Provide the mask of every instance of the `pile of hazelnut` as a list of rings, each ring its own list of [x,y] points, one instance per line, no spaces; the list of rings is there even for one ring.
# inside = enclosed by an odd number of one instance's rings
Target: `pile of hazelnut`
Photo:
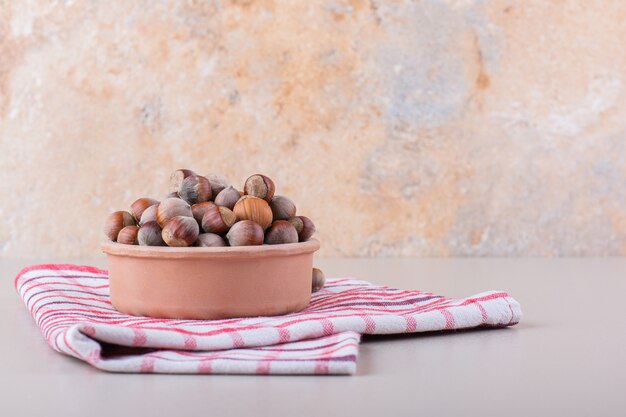
[[[265,175],[257,174],[251,176],[245,181],[243,193],[227,183],[222,175],[212,174],[203,177],[188,169],[180,169],[172,173],[170,193],[160,202],[151,198],[140,198],[131,204],[130,211],[117,211],[108,215],[103,231],[110,240],[131,245],[185,247],[192,246],[200,247],[270,245],[302,242],[308,240],[315,231],[315,226],[307,216],[296,216],[296,207],[293,201],[283,195],[274,195],[275,183]]]

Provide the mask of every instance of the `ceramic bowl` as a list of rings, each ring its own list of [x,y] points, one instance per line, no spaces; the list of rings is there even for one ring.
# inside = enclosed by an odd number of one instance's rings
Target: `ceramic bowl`
[[[290,244],[236,247],[181,248],[128,245],[107,241],[102,244],[102,251],[107,253],[111,302],[118,311],[132,315],[181,319],[218,319],[242,317],[280,315],[300,311],[309,304],[311,293],[313,256],[320,246],[317,240],[313,239],[306,242]]]

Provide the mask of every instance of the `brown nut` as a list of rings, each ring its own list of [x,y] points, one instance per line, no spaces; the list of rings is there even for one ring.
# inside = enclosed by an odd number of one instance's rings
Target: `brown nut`
[[[164,198],[180,198],[180,197],[177,191],[173,191],[166,195]]]
[[[265,232],[265,243],[272,245],[277,244],[298,243],[298,234],[294,226],[290,222],[283,220],[279,220],[274,222],[273,222],[269,229]]]
[[[162,231],[162,237],[164,241],[168,246],[177,247],[184,247],[193,245],[197,239],[199,234],[199,228],[194,218],[183,216],[178,216],[169,220],[165,225]]]
[[[215,173],[210,173],[205,176],[209,181],[211,186],[212,195],[214,199],[221,191],[229,186],[229,182],[222,175]]]
[[[250,220],[243,220],[234,224],[226,235],[226,238],[231,246],[245,246],[262,245],[264,238],[263,230],[259,224]]]
[[[130,207],[130,213],[132,214],[136,221],[140,221],[141,217],[143,213],[146,209],[159,203],[159,201],[151,198],[139,198],[132,203]]]
[[[177,192],[184,179],[188,177],[193,175],[197,175],[195,172],[189,169],[178,169],[171,174],[170,179],[170,190],[169,188],[170,193]]]
[[[144,246],[164,246],[165,244],[162,238],[162,230],[156,221],[150,221],[141,225],[138,232],[137,239],[139,245]]]
[[[144,210],[139,221],[139,225],[141,226],[146,223],[152,221],[156,221],[156,216],[157,212],[158,204],[156,204],[149,207]]]
[[[208,209],[202,219],[201,225],[204,232],[210,233],[221,234],[226,233],[237,220],[237,218],[231,210],[225,207],[215,205]]]
[[[184,200],[177,198],[169,198],[164,200],[157,206],[156,219],[158,223],[163,228],[167,222],[171,219],[178,216],[193,217],[193,214],[191,210],[191,206]]]
[[[202,247],[220,247],[227,246],[225,239],[218,235],[213,233],[201,233],[193,246]]]
[[[196,175],[192,175],[184,179],[179,188],[178,192],[179,196],[190,204],[194,204],[210,200],[212,195],[209,180],[204,177]]]
[[[325,278],[324,274],[321,270],[317,268],[313,268],[312,271],[312,292],[316,292],[320,290],[325,284]]]
[[[251,176],[245,181],[244,188],[244,192],[245,194],[263,199],[269,202],[272,198],[274,194],[275,188],[274,182],[268,177],[264,175],[260,174],[256,174]]]
[[[245,195],[238,200],[233,209],[233,211],[238,220],[251,220],[256,222],[261,226],[264,231],[272,222],[272,211],[268,204],[265,200],[253,196]]]
[[[269,204],[273,214],[273,220],[286,220],[295,216],[296,214],[296,207],[293,201],[287,197],[280,195],[274,195]]]
[[[214,200],[215,204],[229,208],[231,210],[233,209],[235,204],[241,197],[238,190],[231,186],[227,186],[229,187],[224,188],[220,193],[215,196]]]
[[[207,201],[207,202],[198,203],[193,205],[192,206],[191,208],[193,216],[196,220],[197,221],[199,226],[201,227],[202,222],[202,218],[203,218],[208,209],[215,206],[216,205],[212,202]]]
[[[133,245],[137,245],[138,243],[137,239],[139,227],[132,225],[131,226],[127,226],[121,229],[117,237],[117,242],[123,244]]]
[[[117,211],[110,214],[107,218],[105,222],[103,230],[105,235],[112,241],[116,241],[119,233],[124,227],[128,226],[135,225],[135,220],[130,212],[124,211]]]
[[[299,237],[299,241],[302,242],[309,240],[310,238],[316,231],[314,223],[306,216],[296,216],[287,220],[295,227]]]

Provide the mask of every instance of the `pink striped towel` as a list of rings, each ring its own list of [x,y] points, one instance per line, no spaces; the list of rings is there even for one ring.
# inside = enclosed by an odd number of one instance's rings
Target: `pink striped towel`
[[[102,370],[117,372],[258,374],[351,374],[355,373],[360,334],[389,334],[447,330],[480,327],[502,327],[517,324],[522,314],[519,304],[505,292],[487,292],[463,299],[451,299],[415,290],[400,290],[353,279],[331,279],[320,292],[314,294],[309,307],[302,312],[278,317],[261,317],[211,321],[173,320],[130,316],[117,312],[109,301],[107,272],[93,267],[72,265],[38,265],[23,269],[15,279],[15,286],[45,338],[54,350],[78,358]]]

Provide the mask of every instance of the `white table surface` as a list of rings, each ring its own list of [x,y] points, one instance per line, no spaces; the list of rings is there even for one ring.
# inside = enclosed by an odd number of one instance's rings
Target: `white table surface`
[[[351,276],[402,288],[415,288],[455,297],[466,296],[486,290],[506,290],[521,303],[525,316],[519,325],[508,329],[387,337],[366,337],[361,345],[357,374],[353,376],[243,376],[203,375],[132,375],[103,373],[75,359],[58,354],[48,347],[13,288],[13,278],[22,267],[39,261],[0,261],[0,338],[0,416],[180,416],[206,415],[222,417],[240,415],[269,416],[449,416],[462,415],[499,416],[625,416],[626,409],[626,259],[470,259],[388,260],[317,260],[328,276]],[[99,259],[80,263],[106,267],[105,260]]]

